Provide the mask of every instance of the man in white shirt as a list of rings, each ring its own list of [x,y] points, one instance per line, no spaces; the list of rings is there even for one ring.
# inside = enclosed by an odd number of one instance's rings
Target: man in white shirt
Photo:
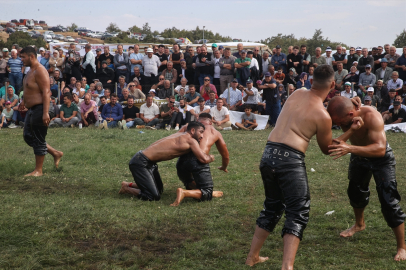
[[[333,59],[332,54],[331,56],[332,51],[331,47],[327,47],[325,53],[326,51],[326,57],[325,55],[326,63],[327,64],[333,67]]]
[[[257,59],[253,58],[253,51],[248,51],[247,53],[247,57],[251,59],[251,62],[249,68],[252,68],[254,65],[257,69],[258,71],[258,75],[260,70],[259,65]]]
[[[85,49],[86,54],[85,55],[83,59],[83,62],[81,66],[84,69],[83,74],[87,79],[90,82],[92,82],[95,77],[96,73],[95,57],[92,51],[92,48],[90,44],[86,44]]]
[[[153,49],[148,47],[147,52],[142,61],[142,66],[144,67],[145,85],[146,89],[151,89],[151,87],[156,81],[156,77],[158,74],[158,68],[161,64],[160,60],[159,60],[158,56],[157,56],[153,54]]]
[[[395,91],[398,91],[402,89],[403,84],[403,80],[400,79],[397,71],[393,71],[392,74],[392,79],[387,82],[387,86],[388,90],[393,89],[395,89]]]
[[[134,119],[134,123],[139,126],[136,127],[138,128],[142,128],[144,127],[148,129],[154,129],[155,131],[155,127],[159,122],[159,114],[160,116],[159,108],[154,102],[153,104],[153,99],[151,95],[148,95],[146,99],[146,103],[141,106],[140,111],[140,118],[138,119],[139,118]]]
[[[174,129],[175,131],[179,130],[180,126],[181,125],[185,125],[191,122],[191,117],[192,113],[194,115],[195,113],[192,107],[186,103],[186,100],[182,98],[182,99],[179,100],[179,111],[178,113],[175,121],[176,125]]]
[[[182,87],[185,91],[185,93],[188,93],[189,91],[189,86],[187,85],[187,81],[188,82],[186,78],[182,78],[180,81],[181,84],[177,86],[174,90],[175,93],[178,94],[179,94],[179,91]]]
[[[227,127],[231,127],[231,124],[228,109],[224,106],[223,105],[223,101],[220,97],[219,99],[217,99],[216,107],[211,108],[210,113],[213,118],[213,126],[217,129],[222,130],[222,129]]]
[[[237,89],[238,83],[237,79],[233,79],[232,83],[230,88],[226,89],[220,97],[221,98],[223,99],[223,104],[224,102],[225,106],[229,105],[230,106],[229,109],[232,110],[237,110],[238,106],[240,106],[242,102],[242,95],[241,91]],[[229,101],[228,93],[230,90],[230,99]]]
[[[344,88],[345,90],[341,92],[341,96],[344,96],[348,98],[352,98],[356,96],[357,96],[357,92],[356,91],[352,91],[351,87],[351,83],[350,82],[347,82],[344,84]]]
[[[193,109],[194,113],[193,114],[195,118],[195,121],[197,121],[201,113],[210,113],[210,106],[206,105],[205,104],[205,99],[202,97],[201,96],[198,100],[198,104],[200,105],[194,107]]]
[[[214,53],[214,69],[213,82],[213,86],[214,84],[218,93],[220,90],[220,65],[219,61],[221,57],[220,51],[218,50],[217,49]]]

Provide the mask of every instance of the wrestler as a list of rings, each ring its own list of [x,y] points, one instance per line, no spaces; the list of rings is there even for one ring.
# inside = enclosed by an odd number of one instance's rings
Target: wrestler
[[[25,77],[23,82],[24,90],[24,96],[23,105],[28,109],[24,123],[24,129],[23,134],[25,142],[34,149],[36,164],[34,171],[24,176],[43,176],[42,168],[46,153],[49,153],[53,156],[55,167],[58,168],[59,163],[64,153],[56,150],[46,143],[45,139],[50,120],[49,113],[50,99],[51,95],[49,75],[47,71],[37,60],[37,56],[34,48],[30,47],[25,47],[20,53],[22,61],[25,67],[30,67],[30,70]]]
[[[186,132],[178,133],[169,136],[159,140],[152,144],[144,150],[139,152],[134,155],[129,164],[130,172],[131,170],[135,183],[122,182],[122,186],[119,192],[121,194],[126,193],[134,195],[143,200],[156,201],[160,200],[161,195],[163,191],[163,185],[158,170],[157,162],[169,160],[180,156],[192,151],[199,161],[203,163],[209,163],[214,161],[214,156],[205,154],[199,147],[199,143],[198,142],[202,140],[205,128],[202,124],[195,122],[189,124]]]
[[[213,182],[209,164],[204,164],[198,161],[192,152],[181,156],[180,155],[176,166],[179,179],[184,183],[186,190],[179,188],[177,190],[177,197],[175,201],[171,206],[178,206],[183,199],[187,197],[194,198],[203,201],[210,200],[214,197],[222,197],[224,192],[218,191],[213,191]],[[226,145],[221,133],[212,126],[212,116],[208,113],[201,113],[199,116],[198,122],[205,126],[205,130],[203,134],[203,139],[201,140],[199,145],[202,151],[209,155],[211,147],[216,144],[217,149],[222,157],[222,166],[218,167],[218,169],[228,173],[227,168],[229,161],[229,153]],[[187,126],[185,126],[178,132],[183,132],[186,130]]]
[[[264,208],[256,222],[257,225],[246,264],[251,266],[257,263],[266,261],[269,257],[260,257],[259,252],[269,233],[273,231],[286,209],[286,219],[282,234],[284,244],[282,269],[293,269],[294,261],[298,247],[309,218],[310,198],[304,158],[310,139],[316,134],[318,145],[324,154],[329,154],[328,146],[332,144],[332,120],[323,105],[323,101],[335,84],[334,79],[334,71],[330,65],[321,65],[314,70],[312,89],[308,90],[297,89],[289,98],[284,105],[275,127],[270,134],[261,160],[260,167],[266,198],[264,204]],[[348,131],[338,138],[343,140],[348,139],[352,132],[362,124],[354,117],[354,123]]]
[[[351,152],[350,162],[348,172],[349,185],[347,192],[356,217],[355,225],[339,234],[343,237],[349,237],[360,231],[365,230],[364,209],[368,204],[370,195],[369,184],[372,174],[376,183],[376,188],[381,206],[382,213],[389,227],[391,227],[395,235],[397,243],[397,253],[393,260],[399,261],[406,259],[406,249],[404,233],[405,229],[404,225],[405,215],[399,205],[401,198],[397,190],[397,185],[395,171],[395,158],[392,150],[387,142],[384,130],[384,123],[382,117],[379,112],[372,108],[367,106],[363,106],[358,110],[344,97],[334,97],[330,102],[328,106],[328,111],[334,124],[340,125],[344,132],[349,129],[354,117],[361,117],[364,123],[363,127],[353,133],[349,138],[351,145],[346,144],[344,140],[334,140],[339,145],[329,145],[331,155],[336,159]]]

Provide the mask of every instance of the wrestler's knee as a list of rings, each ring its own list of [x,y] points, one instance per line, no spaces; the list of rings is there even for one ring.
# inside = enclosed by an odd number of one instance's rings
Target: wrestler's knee
[[[272,232],[277,224],[281,218],[285,209],[285,207],[283,203],[279,200],[270,200],[266,199],[264,203],[264,209],[260,212],[260,216],[257,218],[256,223],[259,227],[269,232]]]
[[[200,201],[211,201],[212,199],[213,187],[209,187],[209,188],[200,189],[202,193],[202,195],[200,199]]]
[[[299,198],[293,198],[293,201],[289,202],[285,211],[286,213],[286,219],[283,231],[282,232],[282,238],[285,233],[292,234],[296,236],[301,240],[303,232],[306,227],[309,220],[310,204],[310,197],[301,197]]]
[[[368,186],[365,190],[361,188],[358,184],[353,181],[350,180],[349,185],[347,190],[348,198],[349,196],[351,206],[355,208],[363,208],[367,206],[369,202],[370,191]]]

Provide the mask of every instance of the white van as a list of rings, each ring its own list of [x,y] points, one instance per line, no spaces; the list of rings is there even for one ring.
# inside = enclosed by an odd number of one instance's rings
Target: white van
[[[48,43],[52,42],[52,36],[50,35],[44,35],[44,40]]]

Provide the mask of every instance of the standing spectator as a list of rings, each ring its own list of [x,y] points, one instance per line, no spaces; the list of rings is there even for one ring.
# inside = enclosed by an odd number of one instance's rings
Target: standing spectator
[[[173,67],[173,63],[170,61],[167,62],[167,67],[166,69],[162,71],[161,75],[164,76],[165,80],[168,80],[172,84],[176,83],[177,79],[177,74],[178,76],[177,70]]]
[[[379,52],[378,48],[377,47],[373,47],[372,49],[372,53],[371,56],[373,57],[374,61],[374,70],[372,71],[376,72],[377,69],[381,68],[381,59],[385,57],[380,53]]]
[[[206,101],[205,105],[209,106],[211,108],[215,107],[217,102],[216,95],[214,92],[210,92],[209,95],[209,100]]]
[[[265,52],[263,52],[261,61],[262,63],[260,67],[261,68],[261,72],[260,76],[261,78],[264,77],[264,71],[267,72],[269,64],[270,66],[271,64],[271,58],[269,58],[269,54],[266,50]]]
[[[238,43],[237,46],[237,52],[233,53],[233,56],[236,58],[240,58],[241,56],[241,52],[243,49],[243,45],[242,43]]]
[[[303,60],[302,61],[302,71],[308,73],[309,71],[309,67],[311,59],[311,55],[310,54],[306,52],[306,45],[301,45],[300,50],[300,55],[301,55]]]
[[[114,56],[114,64],[116,72],[116,82],[120,76],[124,76],[125,78],[126,84],[129,80],[129,58],[127,54],[123,52],[123,47],[122,43],[117,45],[117,50]]]
[[[240,53],[240,58],[235,59],[235,63],[234,66],[236,69],[236,78],[238,82],[244,86],[246,86],[246,81],[250,76],[250,70],[249,68],[251,63],[251,59],[247,57],[247,52],[244,50],[243,49]]]
[[[266,114],[270,116],[268,123],[269,126],[274,126],[275,125],[281,109],[280,100],[280,96],[277,89],[276,82],[272,77],[270,73],[266,73],[265,78],[262,82],[262,84],[258,86],[258,88],[263,90],[263,96],[266,102]]]
[[[220,63],[220,59],[221,55],[219,50],[215,50],[214,53],[214,66],[213,83],[214,87],[215,85],[216,91],[216,92],[220,91],[220,70],[221,72]]]
[[[97,105],[95,101],[91,100],[91,96],[90,94],[86,94],[84,98],[84,102],[81,103],[80,108],[82,123],[87,127],[92,124],[96,123],[98,118],[97,109]]]
[[[217,129],[222,130],[223,128],[227,128],[231,127],[230,117],[229,114],[229,110],[225,107],[227,106],[223,106],[223,99],[219,98],[218,100],[217,98],[216,106],[211,108],[210,113],[210,114],[213,118],[213,126]]]
[[[196,67],[199,71],[199,76],[198,81],[199,79],[199,85],[203,85],[205,76],[210,78],[210,83],[213,83],[214,63],[214,58],[212,54],[207,52],[207,48],[206,46],[202,46],[201,48],[201,52],[198,56],[196,60]]]
[[[315,50],[315,55],[311,57],[311,65],[312,65],[316,68],[319,66],[317,65],[322,65],[327,63],[325,57],[321,55],[321,49],[322,48],[318,47]]]
[[[134,68],[137,67],[138,67],[138,69],[141,74],[143,73],[142,62],[144,55],[140,53],[139,52],[139,46],[140,45],[136,44],[134,46],[134,51],[130,56],[129,58],[131,63],[131,76],[134,77]]]
[[[154,76],[157,76],[159,72],[160,73],[167,68],[167,63],[169,59],[169,54],[165,54],[164,52],[165,50],[165,46],[161,44],[161,45],[158,46],[158,51],[153,55],[157,56],[160,62],[160,65],[157,74]],[[149,51],[147,48],[147,55]],[[145,67],[144,63],[143,66]],[[152,52],[154,52],[153,50]]]
[[[107,59],[109,59],[111,64],[112,63],[114,62],[114,56],[111,54],[110,53],[109,46],[105,46],[104,49],[104,54],[101,55],[99,60],[102,64],[103,61],[106,61],[107,63]]]
[[[103,121],[101,125],[99,125],[99,128],[102,129],[114,128],[118,125],[118,121],[121,121],[123,117],[123,112],[121,104],[117,104],[117,95],[113,92],[110,97],[110,103],[107,103],[103,108],[101,115],[103,119]]]
[[[299,48],[298,46],[294,46],[293,48],[293,52],[287,56],[288,66],[289,69],[293,67],[299,75],[300,74],[302,73],[302,66],[303,58],[301,54],[299,54]]]
[[[401,56],[396,60],[395,67],[397,70],[399,74],[399,77],[404,81],[406,81],[406,46],[403,47],[403,52],[402,56]]]
[[[102,61],[101,67],[97,72],[97,79],[106,87],[110,89],[113,89],[114,74],[114,70],[108,67],[106,61]]]
[[[95,62],[96,72],[97,74],[98,70],[102,68],[102,64],[100,59],[102,54],[101,55],[101,50],[102,49],[98,48],[96,50]]]
[[[6,77],[6,73],[7,61],[4,59],[2,54],[0,54],[0,82],[3,82]]]
[[[139,114],[140,111],[138,107],[134,105],[134,98],[133,96],[129,96],[127,100],[127,105],[123,110],[123,119],[120,123],[119,121],[119,126],[124,129],[126,129],[130,128],[135,125],[136,121],[138,122],[140,121]]]
[[[184,60],[184,56],[182,52],[180,52],[180,49],[178,44],[176,43],[172,45],[173,52],[169,57],[169,61],[171,61],[173,65],[173,67],[177,72],[177,74],[180,74],[181,70],[181,66],[180,61],[183,60]],[[175,81],[176,83],[176,80]]]
[[[17,50],[13,49],[12,51],[11,49],[11,58],[8,60],[7,67],[9,73],[9,77],[10,83],[13,87],[19,91],[22,85],[23,74],[24,70],[24,66],[22,60],[18,57],[17,56]]]
[[[50,52],[48,51],[46,51],[44,57],[41,58],[40,64],[45,67],[45,68],[48,72],[49,74],[50,72],[50,66],[49,62],[50,58]],[[52,69],[51,74],[53,71]]]
[[[172,129],[175,123],[179,110],[175,105],[175,98],[174,96],[170,96],[167,104],[163,104],[161,107],[161,116],[163,120],[160,124],[156,126],[158,128],[156,129],[166,128],[168,131]]]
[[[82,76],[81,74],[80,67],[80,63],[81,59],[80,54],[73,49],[72,50],[71,48],[66,56],[65,63],[65,67],[64,71],[66,75],[66,82],[70,82],[72,77],[76,79],[76,80],[80,80]]]
[[[78,107],[74,104],[72,102],[72,95],[69,93],[65,93],[63,99],[64,104],[60,107],[60,118],[56,118],[52,121],[49,124],[50,127],[54,125],[56,125],[64,127],[73,127],[79,122],[79,118],[77,117],[78,111]]]
[[[392,79],[387,82],[387,85],[388,89],[395,89],[395,91],[400,91],[403,85],[403,80],[400,79],[397,71],[393,71],[395,72],[392,72]]]
[[[361,47],[357,47],[356,50],[356,54],[358,57],[359,60],[362,56],[362,48]]]
[[[275,81],[279,84],[282,84],[285,79],[285,75],[282,71],[282,67],[279,67],[278,70],[273,77]],[[269,67],[271,76],[272,76],[272,68],[274,71],[274,68],[271,64]],[[262,79],[265,79],[265,75],[264,78]]]
[[[275,67],[275,70],[279,70],[277,69],[281,66],[283,70],[283,74],[287,72],[286,65],[287,58],[285,54],[281,52],[281,47],[282,46],[278,45],[276,47],[276,53],[272,56],[271,60],[271,64]]]
[[[367,90],[369,87],[373,87],[375,85],[376,79],[375,75],[371,73],[372,68],[371,65],[367,64],[365,67],[365,72],[363,73],[361,73],[359,80],[359,89],[358,94],[359,96],[364,95],[366,94]]]
[[[147,92],[151,89],[151,85],[155,84],[156,80],[156,76],[158,76],[158,69],[161,65],[161,63],[158,57],[159,56],[153,55],[153,51],[150,47],[147,50],[147,55],[145,55],[142,61],[142,66],[144,67],[145,85],[144,89],[144,93],[149,93]]]
[[[62,67],[64,60],[63,58],[59,57],[59,54],[57,50],[55,50],[52,55],[49,59],[49,67],[50,65],[49,72],[50,76],[54,76],[55,78],[55,72],[57,71],[62,72],[63,68]]]
[[[368,50],[367,48],[363,48],[362,51],[362,56],[359,58],[357,68],[358,69],[360,74],[364,72],[365,72],[367,64],[368,65],[369,65],[372,71],[374,65],[374,61],[373,57],[368,55]]]
[[[355,48],[353,47],[350,48],[350,53],[347,57],[347,64],[345,66],[345,70],[346,68],[348,72],[352,66],[354,61],[358,61],[359,57],[355,52]]]
[[[338,67],[336,66],[340,63],[344,66],[342,67],[346,66],[346,65],[348,61],[347,56],[347,54],[343,53],[342,50],[343,50],[341,45],[337,45],[336,48],[336,53],[333,54],[333,60],[332,64],[333,64],[334,71],[337,71]]]
[[[37,56],[37,59],[39,63],[41,60],[45,55],[45,49],[42,47],[40,47],[39,52],[39,56]],[[8,53],[8,50],[7,51]]]
[[[390,44],[385,44],[384,46],[384,50],[383,55],[385,56],[390,53]]]
[[[257,46],[258,47],[254,47],[253,54],[253,58],[257,60],[259,68],[258,73],[259,71],[259,77],[262,77],[263,71],[262,57],[259,52],[260,52],[260,48]]]
[[[231,87],[227,89],[221,94],[220,98],[222,98],[224,106],[227,106],[229,110],[238,110],[240,105],[242,104],[242,93],[238,88],[237,90],[238,84],[238,80],[234,79],[231,84]],[[229,94],[230,91],[230,96]],[[217,103],[218,105],[218,100]]]
[[[329,46],[328,46],[325,51],[326,55],[325,57],[326,61],[326,65],[327,64],[333,67],[333,58],[331,54],[332,52],[332,48]]]
[[[340,90],[340,91],[344,88],[342,87],[343,85],[345,76],[348,74],[348,71],[344,69],[343,68],[343,64],[342,62],[338,62],[336,65],[337,72],[336,70],[334,76],[335,85],[335,89]]]
[[[140,120],[135,121],[137,125],[142,125],[142,126],[146,125],[146,128],[151,129],[155,129],[155,127],[159,122],[159,110],[158,106],[154,103],[153,104],[153,99],[151,95],[148,95],[146,99],[146,103],[141,106],[140,111]]]
[[[198,99],[202,96],[200,94],[196,92],[195,86],[191,84],[190,86],[189,84],[189,93],[186,94],[186,100],[189,105],[193,107],[197,106],[198,105],[197,103]]]
[[[375,73],[377,80],[382,80],[384,85],[388,84],[387,83],[391,78],[393,70],[391,68],[387,67],[388,63],[388,61],[386,58],[382,58],[380,63],[381,67],[377,69]]]
[[[234,77],[234,67],[235,59],[232,55],[231,57],[231,51],[228,47],[224,49],[224,57],[220,58],[219,62],[220,70],[220,94],[224,92],[224,91],[227,87],[227,85],[231,83]]]
[[[389,54],[385,55],[385,57],[388,61],[388,67],[393,68],[391,69],[395,70],[395,66],[397,61],[400,56],[400,55],[396,53],[396,47],[394,46],[390,46]]]
[[[85,76],[89,81],[93,81],[93,80],[95,77],[96,72],[95,57],[92,51],[92,48],[90,44],[86,44],[85,47],[85,51],[86,53],[83,59],[83,62],[81,66],[83,70],[83,76]]]
[[[201,97],[205,100],[208,100],[209,98],[209,94],[211,91],[217,93],[216,87],[212,84],[210,83],[210,79],[209,77],[205,77],[204,79],[204,83],[200,88],[200,93]]]

